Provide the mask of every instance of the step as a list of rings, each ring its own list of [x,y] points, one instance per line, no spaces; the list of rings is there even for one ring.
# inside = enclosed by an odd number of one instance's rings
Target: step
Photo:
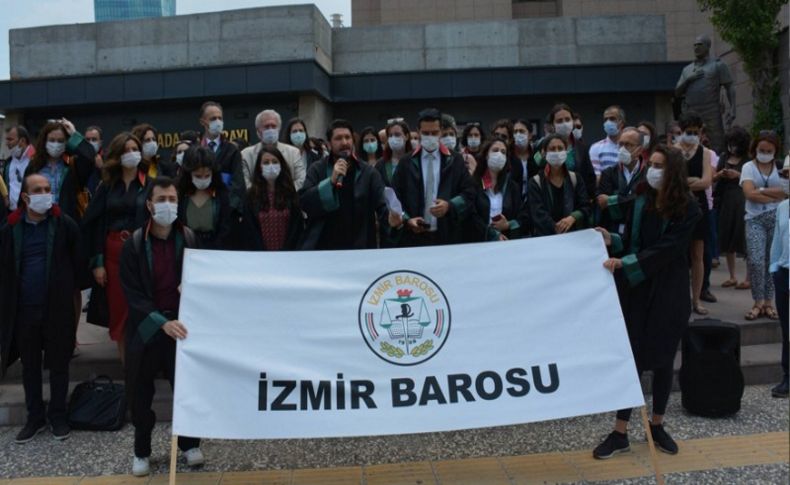
[[[746,385],[761,385],[778,383],[782,376],[780,363],[781,343],[749,345],[741,348],[741,365]],[[24,424],[26,415],[24,401],[24,393],[21,383],[6,383],[0,385],[0,426]],[[166,380],[157,380],[153,408],[159,421],[168,421],[172,419],[172,392]],[[678,375],[681,364],[681,356],[678,352],[674,365],[673,391],[679,391]],[[641,380],[643,390],[646,394],[650,393],[650,377],[646,374]],[[70,393],[80,380],[72,378]],[[45,400],[49,394],[48,386],[44,385]],[[118,372],[121,365],[116,364]]]

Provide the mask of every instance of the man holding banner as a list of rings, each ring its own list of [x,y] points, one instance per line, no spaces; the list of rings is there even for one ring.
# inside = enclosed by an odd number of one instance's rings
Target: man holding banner
[[[178,209],[178,194],[172,179],[160,176],[152,183],[146,204],[152,218],[147,227],[138,229],[124,245],[121,260],[121,281],[129,306],[129,315],[126,327],[126,383],[133,424],[135,428],[133,474],[138,477],[150,474],[151,434],[157,417],[151,408],[153,399],[155,378],[162,372],[174,386],[176,339],[184,339],[188,333],[185,327],[178,319],[183,249],[196,247],[196,237],[188,227],[175,223]],[[180,437],[178,443],[190,466],[203,465],[204,459],[199,447],[200,440],[196,438]]]

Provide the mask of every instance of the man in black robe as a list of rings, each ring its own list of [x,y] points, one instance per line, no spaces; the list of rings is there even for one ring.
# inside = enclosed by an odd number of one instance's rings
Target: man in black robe
[[[403,208],[402,221],[403,225],[399,232],[399,247],[425,246],[458,243],[463,242],[463,223],[473,212],[476,193],[473,180],[466,168],[462,155],[456,152],[452,152],[438,142],[441,131],[441,114],[436,109],[426,109],[420,113],[418,123],[421,142],[419,148],[399,161],[398,167],[393,176],[392,185]]]
[[[334,120],[327,131],[327,139],[330,145],[330,154],[322,159],[313,163],[308,170],[303,187],[299,192],[301,209],[307,214],[307,227],[302,248],[323,250],[366,249],[377,247],[377,223],[386,238],[390,222],[384,196],[384,184],[378,172],[368,164],[360,161],[353,152],[354,142],[352,125],[344,120]]]
[[[19,206],[8,218],[8,223],[0,232],[0,252],[2,272],[0,279],[0,339],[2,345],[2,376],[17,358],[21,359],[27,414],[27,423],[16,437],[16,442],[21,444],[31,440],[49,424],[55,439],[64,440],[69,437],[66,402],[69,378],[69,363],[74,347],[77,321],[74,294],[87,285],[87,262],[82,251],[80,230],[74,220],[62,213],[60,207],[52,203],[51,187],[47,178],[37,173],[24,177]],[[42,367],[49,368],[50,400],[46,412],[42,396]]]
[[[126,385],[132,420],[135,429],[133,475],[144,476],[150,474],[151,434],[157,417],[151,408],[154,394],[154,380],[161,372],[174,386],[176,339],[187,338],[186,326],[178,320],[183,249],[197,247],[195,235],[190,229],[176,222],[178,207],[178,194],[172,179],[161,176],[152,182],[146,205],[153,217],[146,227],[136,230],[124,245],[121,260],[121,283],[129,305],[129,315],[126,324]],[[204,459],[199,447],[200,439],[179,436],[178,443],[190,466],[203,465]]]

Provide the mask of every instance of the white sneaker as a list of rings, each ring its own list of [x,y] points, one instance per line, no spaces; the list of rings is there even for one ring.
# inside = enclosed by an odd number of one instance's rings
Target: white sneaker
[[[146,476],[150,474],[150,466],[148,457],[142,458],[135,456],[133,460],[132,474],[137,477]]]
[[[204,457],[201,450],[197,447],[184,451],[184,455],[186,458],[188,466],[193,467],[199,466],[204,464]]]

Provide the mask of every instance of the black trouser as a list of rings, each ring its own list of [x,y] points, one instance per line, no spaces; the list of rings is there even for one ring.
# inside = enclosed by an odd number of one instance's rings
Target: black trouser
[[[45,421],[45,413],[50,423],[66,422],[67,418],[67,408],[66,403],[68,391],[69,375],[69,359],[62,356],[70,357],[70,353],[58,352],[53,349],[58,343],[47,340],[44,334],[45,323],[44,318],[46,312],[43,306],[19,306],[15,330],[18,350],[23,370],[23,385],[24,389],[28,423],[37,423]],[[43,400],[42,381],[43,362],[42,352],[46,358],[46,362],[49,368],[50,394],[49,404],[46,413]]]
[[[141,358],[133,360],[140,363],[136,372],[134,387],[128,397],[131,404],[132,421],[135,428],[134,447],[135,456],[142,458],[149,457],[151,453],[151,434],[156,421],[156,415],[151,408],[155,389],[155,379],[160,373],[164,374],[174,389],[175,357],[176,345],[173,339],[160,331],[151,340],[144,349]],[[178,445],[181,450],[185,451],[199,446],[201,439],[178,436]]]
[[[716,252],[715,244],[716,244],[717,235],[714,231],[716,230],[716,222],[714,216],[714,212],[711,211],[703,217],[708,217],[708,230],[704,240],[703,263],[703,268],[704,272],[703,277],[703,284],[701,290],[702,293],[710,290],[710,277],[712,269],[712,261]]]
[[[664,415],[666,411],[666,407],[670,396],[673,376],[673,366],[671,363],[669,366],[656,369],[653,369],[652,389],[653,405],[653,414],[658,415]],[[629,421],[631,416],[632,408],[619,410],[617,413],[617,419],[625,421]],[[640,379],[644,371],[638,369],[638,374]]]
[[[790,295],[788,291],[788,277],[789,273],[788,268],[780,268],[777,272],[772,273],[775,289],[775,302],[780,321],[780,325],[782,332],[782,348],[781,361],[785,379],[788,379],[788,365],[789,361],[788,352],[788,339],[790,335],[788,327],[788,299]]]

